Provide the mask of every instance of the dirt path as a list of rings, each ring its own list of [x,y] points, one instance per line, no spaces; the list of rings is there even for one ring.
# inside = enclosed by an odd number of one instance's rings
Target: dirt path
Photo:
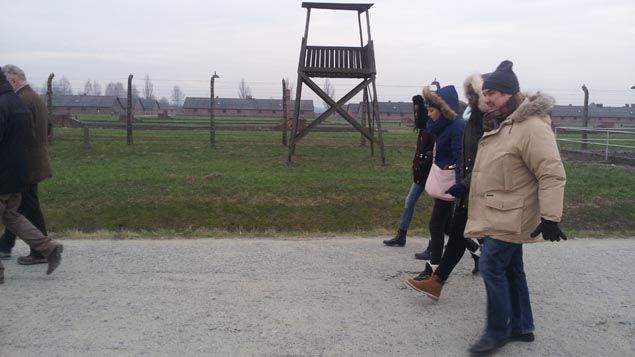
[[[382,247],[380,238],[294,240],[226,239],[103,241],[65,241],[65,256],[61,267],[52,276],[46,277],[43,266],[17,266],[14,259],[6,262],[6,281],[0,288],[0,356],[137,356],[213,355],[226,356],[464,356],[467,348],[480,334],[484,325],[485,293],[481,279],[470,274],[472,260],[466,255],[447,284],[440,301],[436,303],[403,286],[405,274],[420,270],[421,262],[414,260],[413,254],[425,246],[422,239],[410,240],[405,248]],[[537,329],[535,343],[510,343],[502,349],[500,356],[635,356],[635,239],[579,239],[563,243],[545,243],[525,246],[525,261]],[[20,244],[14,255],[27,253],[26,246]]]

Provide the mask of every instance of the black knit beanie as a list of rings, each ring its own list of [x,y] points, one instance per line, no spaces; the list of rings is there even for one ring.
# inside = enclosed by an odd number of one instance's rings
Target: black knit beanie
[[[494,72],[490,73],[484,80],[482,88],[483,90],[488,89],[499,91],[499,92],[509,94],[515,94],[520,91],[518,79],[512,69],[513,64],[510,60],[506,60],[501,62]]]

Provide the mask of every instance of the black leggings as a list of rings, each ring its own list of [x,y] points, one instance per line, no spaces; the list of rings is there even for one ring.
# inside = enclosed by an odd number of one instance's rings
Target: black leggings
[[[446,226],[451,218],[453,205],[454,202],[435,199],[433,208],[429,224],[429,228],[431,239],[429,244],[431,256],[430,264],[438,265],[442,258]]]
[[[439,265],[436,270],[436,274],[440,280],[445,281],[447,280],[452,271],[464,255],[466,248],[472,252],[476,251],[480,245],[473,240],[464,238],[464,232],[467,220],[467,210],[461,207],[457,207],[452,218],[449,238],[448,243],[442,257]]]

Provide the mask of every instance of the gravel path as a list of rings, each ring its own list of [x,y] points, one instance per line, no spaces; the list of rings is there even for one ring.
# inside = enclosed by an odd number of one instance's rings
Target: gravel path
[[[302,240],[234,239],[149,240],[65,240],[64,262],[52,276],[45,276],[45,266],[18,266],[14,260],[5,261],[6,281],[0,288],[0,356],[182,356],[205,355],[232,356],[464,356],[468,347],[480,334],[484,325],[485,293],[482,280],[470,274],[472,261],[467,255],[455,270],[438,303],[404,287],[404,277],[421,269],[422,263],[413,259],[413,254],[424,247],[423,239],[411,239],[405,248],[382,247],[382,237]],[[579,239],[561,243],[544,243],[525,246],[525,261],[537,329],[535,343],[510,343],[501,350],[500,356],[635,356],[635,239]],[[28,248],[21,243],[13,256],[25,254]]]

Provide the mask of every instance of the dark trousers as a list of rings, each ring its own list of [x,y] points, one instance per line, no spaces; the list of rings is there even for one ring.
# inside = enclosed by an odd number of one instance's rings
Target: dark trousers
[[[44,217],[41,209],[37,191],[38,189],[38,183],[29,185],[29,189],[21,194],[22,198],[20,205],[17,212],[21,214],[35,226],[45,236],[49,236],[46,229]],[[7,252],[11,252],[11,251],[15,245],[16,235],[6,227],[4,233],[0,238],[0,251]],[[44,258],[40,254],[31,249],[31,255]]]
[[[430,243],[430,247],[431,257],[430,264],[438,265],[442,258],[446,227],[451,217],[452,212],[453,202],[435,199],[433,208],[429,224],[429,229],[431,238]]]
[[[528,289],[523,263],[523,244],[514,244],[486,237],[482,247],[479,268],[485,284],[487,295],[487,319],[486,334],[496,339],[503,339],[513,335],[526,334],[534,331],[534,325]]]
[[[467,209],[457,206],[452,217],[449,238],[447,245],[443,254],[439,265],[436,270],[436,274],[441,281],[446,281],[455,267],[462,258],[467,247],[467,249],[473,252],[477,250],[479,245],[471,239],[466,239],[464,236],[464,232],[467,220]]]

